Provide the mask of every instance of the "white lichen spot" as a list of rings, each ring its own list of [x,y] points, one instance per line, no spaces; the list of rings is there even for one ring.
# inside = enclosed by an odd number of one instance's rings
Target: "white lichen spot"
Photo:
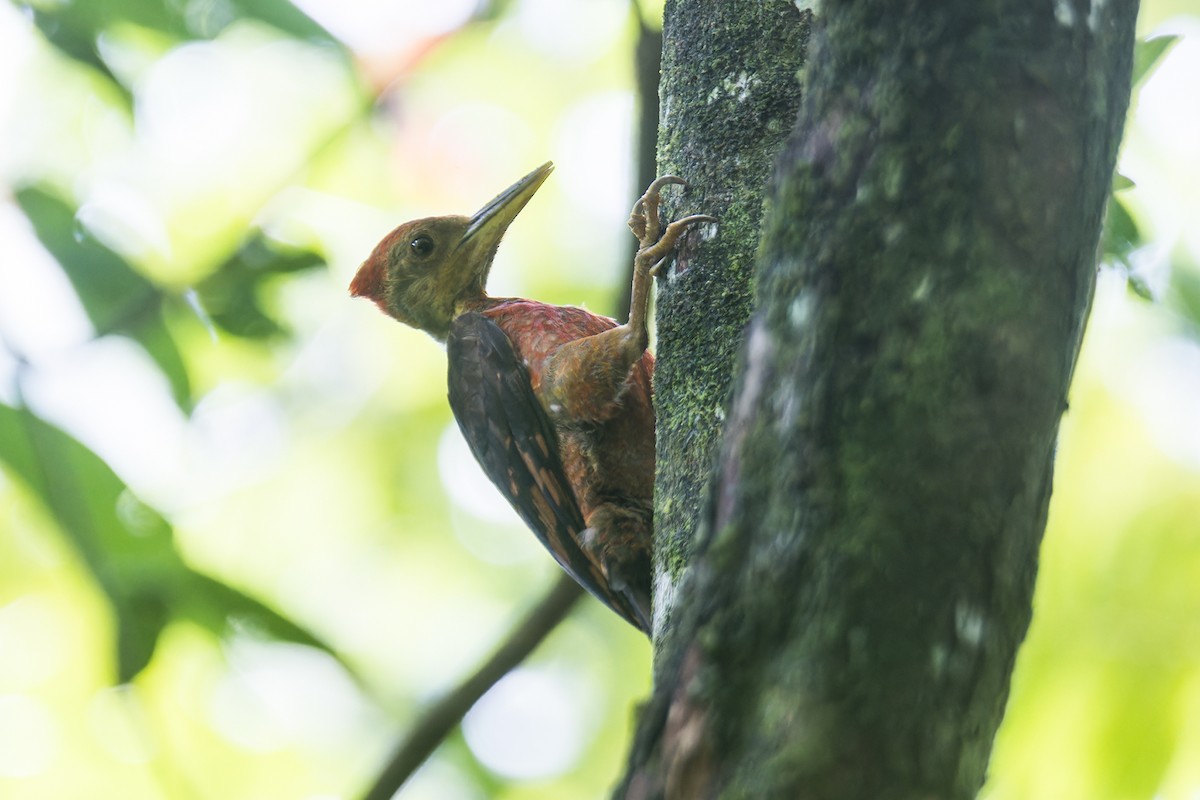
[[[706,98],[706,104],[711,104],[724,95],[732,97],[739,103],[744,102],[749,96],[754,86],[758,84],[760,80],[743,71],[735,76],[730,75],[723,79],[719,86],[714,86]]]
[[[667,619],[674,604],[676,592],[676,586],[669,573],[665,570],[660,570],[656,574],[654,582],[653,615],[652,626],[656,637],[661,623]]]
[[[1054,13],[1056,21],[1061,25],[1066,27],[1070,27],[1075,23],[1074,12],[1071,0],[1054,0]]]
[[[1097,31],[1100,21],[1100,16],[1107,4],[1107,0],[1092,0],[1087,20],[1088,29],[1094,33]]]
[[[750,76],[745,72],[741,72],[735,83],[736,94],[738,102],[743,102],[747,99],[754,84],[758,83],[757,79]]]
[[[757,325],[752,328],[748,348],[748,354],[750,362],[762,364],[767,360],[774,349],[774,341],[763,325]]]
[[[801,407],[801,398],[793,391],[785,390],[779,400],[779,411],[776,422],[776,427],[780,435],[784,436],[795,427],[795,421]],[[781,546],[787,541],[781,540]]]
[[[886,226],[883,233],[884,239],[884,243],[888,245],[895,245],[904,235],[906,228],[905,224],[900,222],[895,222]]]
[[[798,329],[804,326],[811,318],[813,303],[811,296],[808,292],[802,292],[788,305],[788,319],[792,326]]]
[[[931,276],[926,273],[918,284],[912,295],[912,300],[919,302],[926,300],[929,296],[932,284]]]
[[[718,406],[714,408],[714,418],[719,422],[723,424],[726,418],[726,414],[725,410],[722,406]]]
[[[550,408],[551,412],[556,414],[560,413],[563,409],[561,404],[555,403],[551,403]]]
[[[955,607],[955,627],[959,640],[970,647],[978,647],[982,640],[985,627],[985,618],[980,610],[963,601],[959,601]]]

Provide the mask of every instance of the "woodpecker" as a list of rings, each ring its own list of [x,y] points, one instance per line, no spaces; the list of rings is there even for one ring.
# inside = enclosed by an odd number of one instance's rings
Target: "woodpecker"
[[[653,355],[648,352],[647,314],[652,280],[691,224],[717,221],[704,214],[687,216],[663,227],[659,213],[662,188],[685,181],[670,175],[656,179],[634,205],[628,224],[638,240],[628,321],[623,324],[580,308],[487,294],[484,287],[502,235],[554,169],[549,161],[506,189],[473,215],[424,218],[400,225],[379,242],[351,282],[350,295],[371,299],[384,313],[447,344],[449,402],[461,431],[481,467],[556,560],[583,587],[642,632],[651,632],[651,557],[656,425],[652,400]]]

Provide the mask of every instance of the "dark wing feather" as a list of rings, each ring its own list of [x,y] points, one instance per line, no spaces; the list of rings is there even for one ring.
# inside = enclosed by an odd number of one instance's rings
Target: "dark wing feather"
[[[508,337],[495,323],[482,314],[471,312],[456,317],[447,336],[449,403],[469,447],[488,476],[557,561],[583,587],[639,629],[647,629],[642,615],[622,594],[613,594],[597,564],[577,543],[586,525],[560,459],[556,434],[551,423],[534,394],[527,371],[515,353]]]

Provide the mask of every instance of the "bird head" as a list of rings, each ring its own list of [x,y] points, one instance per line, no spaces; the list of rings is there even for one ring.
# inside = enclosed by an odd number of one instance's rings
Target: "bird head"
[[[467,302],[484,298],[487,277],[500,240],[508,227],[553,170],[553,164],[548,161],[502,192],[472,216],[446,216],[421,219],[400,225],[382,239],[359,269],[350,286],[351,296],[370,298],[381,310],[401,322],[429,333],[440,341],[445,339],[451,323]]]

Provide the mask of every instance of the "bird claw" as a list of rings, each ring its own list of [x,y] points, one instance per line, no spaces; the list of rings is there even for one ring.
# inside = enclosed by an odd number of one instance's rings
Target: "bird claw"
[[[647,320],[652,279],[659,274],[669,259],[679,239],[692,224],[699,222],[717,222],[716,218],[703,214],[687,216],[669,224],[663,229],[659,211],[661,201],[660,192],[667,185],[688,185],[681,177],[666,175],[656,179],[633,206],[628,225],[640,243],[635,257],[628,322],[622,328],[628,341],[634,344],[639,354],[645,348],[648,337]]]
[[[631,230],[640,242],[635,262],[638,268],[646,270],[652,276],[658,275],[676,243],[690,225],[699,222],[717,222],[716,218],[704,214],[691,215],[671,223],[663,229],[659,209],[661,202],[661,190],[668,185],[688,186],[683,178],[673,175],[665,175],[655,179],[633,206],[628,224]]]
[[[640,249],[657,242],[661,232],[661,221],[658,211],[661,201],[661,190],[668,185],[678,185],[686,187],[688,182],[675,175],[664,175],[653,181],[642,196],[636,201],[630,214],[629,227],[640,242]]]

